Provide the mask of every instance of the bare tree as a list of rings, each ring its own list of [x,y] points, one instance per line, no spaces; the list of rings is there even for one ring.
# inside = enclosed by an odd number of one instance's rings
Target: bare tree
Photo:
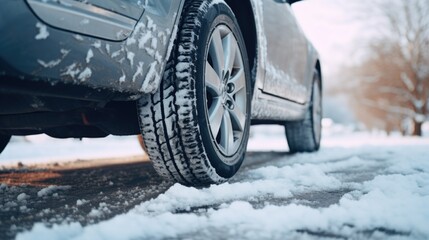
[[[404,123],[410,120],[413,124],[413,135],[422,136],[422,124],[429,118],[429,0],[380,0],[370,3],[373,12],[371,20],[375,22],[379,28],[378,37],[372,39],[368,45],[368,53],[360,65],[348,68],[350,78],[355,78],[359,83],[359,87],[353,90],[353,96],[356,101],[353,104],[357,116],[364,121],[367,125],[381,127],[392,130],[404,129]]]

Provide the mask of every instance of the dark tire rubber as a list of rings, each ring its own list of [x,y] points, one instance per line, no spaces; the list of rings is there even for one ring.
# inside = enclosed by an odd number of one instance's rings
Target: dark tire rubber
[[[289,147],[291,153],[304,152],[313,152],[319,150],[320,146],[321,138],[321,117],[316,121],[314,121],[315,115],[313,109],[317,105],[322,109],[321,105],[322,103],[322,93],[320,85],[320,79],[318,71],[315,71],[313,79],[313,85],[312,89],[311,102],[304,119],[300,121],[288,122],[285,126],[286,135]],[[314,98],[315,92],[313,91],[319,91],[320,97],[316,102]]]
[[[4,135],[0,135],[0,153],[3,152],[3,151],[9,142],[11,138],[11,136]]]
[[[197,0],[193,1],[186,1],[179,25],[179,29],[172,53],[159,88],[157,92],[145,96],[138,102],[142,135],[150,158],[156,171],[165,178],[189,186],[206,186],[210,184],[218,184],[226,181],[234,175],[240,167],[245,156],[250,126],[250,103],[251,99],[250,72],[244,41],[232,10],[223,2],[213,2],[209,0]],[[229,27],[236,38],[238,45],[241,50],[244,65],[247,87],[246,91],[247,97],[246,125],[239,149],[231,156],[225,156],[217,148],[212,137],[206,113],[207,109],[204,73],[206,59],[211,33],[220,23]]]

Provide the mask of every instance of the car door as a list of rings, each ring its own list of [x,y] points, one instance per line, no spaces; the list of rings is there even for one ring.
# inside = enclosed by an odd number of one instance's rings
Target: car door
[[[297,23],[289,3],[284,3],[273,0],[263,0],[263,23],[267,44],[266,74],[263,89],[264,93],[300,103],[305,103],[307,99],[306,76],[306,72],[308,49],[307,42],[300,29]]]

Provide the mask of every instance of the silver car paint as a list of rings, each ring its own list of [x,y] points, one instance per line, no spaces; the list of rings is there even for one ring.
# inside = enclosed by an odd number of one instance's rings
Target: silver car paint
[[[104,9],[96,6],[71,0],[62,0],[60,5],[58,2],[50,1],[28,0],[27,1],[29,5],[35,13],[38,16],[45,22],[52,26],[63,29],[106,39],[117,41],[125,40],[132,32],[137,22],[136,20]]]
[[[310,97],[311,82],[314,67],[318,58],[317,53],[305,37],[299,27],[288,4],[284,3],[279,3],[273,0],[250,0],[254,13],[257,31],[257,63],[253,73],[255,85],[252,104],[252,119],[261,120],[277,120],[281,121],[301,119],[306,111]],[[140,93],[146,93],[153,92],[158,88],[165,65],[166,60],[169,56],[176,33],[178,20],[185,0],[162,0],[163,5],[157,4],[155,0],[149,0],[154,4],[148,6],[134,30],[119,49],[110,49],[110,57],[115,61],[128,62],[134,70],[124,71],[117,76],[111,76],[119,81],[129,81],[129,89],[140,83]],[[150,49],[140,49],[138,39],[143,37],[148,34],[161,43]],[[154,29],[147,28],[151,23],[157,25]],[[280,30],[277,26],[283,26]]]
[[[63,52],[64,48],[68,53],[62,58],[52,58],[49,52],[43,53],[31,62],[29,58],[30,66],[40,79],[52,79],[59,75],[62,82],[96,87],[102,89],[114,88],[115,91],[134,93],[128,100],[138,99],[142,94],[153,92],[157,89],[177,31],[177,26],[184,1],[172,0],[152,0],[144,1],[145,9],[140,19],[131,32],[127,33],[124,25],[118,26],[112,18],[118,20],[118,14],[107,11],[111,21],[106,21],[106,11],[101,11],[87,3],[88,9],[79,4],[80,8],[71,9],[69,4],[65,4],[64,0],[60,1],[42,0],[27,0],[43,23],[37,22],[38,26],[45,28],[51,35],[43,39],[44,43],[51,42],[51,49],[58,48],[58,52]],[[50,27],[56,25],[55,21],[66,21],[59,16],[55,16],[50,12],[39,6],[53,5],[68,10],[68,17],[73,18],[73,15],[82,17],[82,13],[93,17],[90,21],[98,23],[88,28],[83,24],[64,24],[59,28],[78,33],[69,37],[76,38],[65,44],[56,41],[56,30]],[[83,55],[70,50],[72,42],[89,46],[86,57],[81,57],[82,61],[78,61],[78,57],[69,55],[76,54]],[[117,32],[111,36],[105,34],[101,36],[97,28],[101,25],[107,28],[114,26]],[[108,69],[110,72],[106,79],[105,69],[101,68],[103,61],[120,65],[122,69]],[[116,35],[121,36],[130,35],[122,42],[111,42],[94,40],[93,35],[109,40],[115,40]],[[29,65],[29,63],[12,63],[19,69]],[[87,58],[89,56],[102,54],[103,58]],[[129,17],[126,21],[135,21]],[[73,57],[74,61],[69,61]],[[51,62],[56,64],[46,64]]]
[[[278,3],[273,0],[251,0],[254,13],[257,31],[258,57],[256,67],[254,71],[255,85],[252,104],[252,119],[257,120],[267,120],[290,121],[302,119],[308,106],[311,95],[311,87],[314,68],[318,59],[318,53],[311,44],[305,37],[296,21],[290,8],[287,3]],[[277,31],[286,33],[281,36],[280,49],[274,48],[270,52],[268,36],[266,35]],[[285,21],[284,27],[293,29],[286,30],[277,28],[276,21]],[[284,12],[272,10],[274,8],[282,6],[286,9]],[[292,68],[295,73],[285,72]],[[287,58],[287,64],[283,63],[283,58]],[[289,75],[289,80],[282,78]],[[288,70],[281,69],[285,65]],[[286,34],[292,32],[292,37]],[[267,18],[267,14],[273,14]],[[272,74],[275,73],[286,73],[284,74]],[[286,46],[293,43],[291,47]],[[266,19],[267,24],[263,23]],[[294,81],[296,85],[292,84]]]

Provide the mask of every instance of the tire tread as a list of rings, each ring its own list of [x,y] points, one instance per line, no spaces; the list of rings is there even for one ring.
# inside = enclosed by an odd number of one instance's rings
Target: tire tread
[[[197,120],[195,79],[190,77],[195,69],[192,65],[196,57],[196,50],[193,43],[198,36],[199,24],[195,19],[199,19],[209,6],[209,0],[197,0],[195,1],[186,1],[183,12],[186,13],[182,17],[176,42],[180,44],[174,48],[170,59],[167,64],[159,90],[153,94],[149,94],[140,101],[139,107],[142,135],[155,169],[160,175],[173,181],[192,186],[205,185],[213,183],[220,183],[227,180],[218,175],[210,164],[203,145]],[[181,64],[192,66],[180,72],[176,67]],[[177,98],[184,95],[184,99]]]
[[[292,122],[285,124],[285,129],[287,140],[289,146],[290,152],[294,153],[301,152],[312,152],[317,151],[320,147],[320,139],[316,139],[313,129],[317,126],[313,126],[313,118],[312,114],[313,108],[313,100],[307,110],[304,120]],[[315,81],[319,81],[319,76],[317,71],[315,71],[315,77],[313,85]]]

